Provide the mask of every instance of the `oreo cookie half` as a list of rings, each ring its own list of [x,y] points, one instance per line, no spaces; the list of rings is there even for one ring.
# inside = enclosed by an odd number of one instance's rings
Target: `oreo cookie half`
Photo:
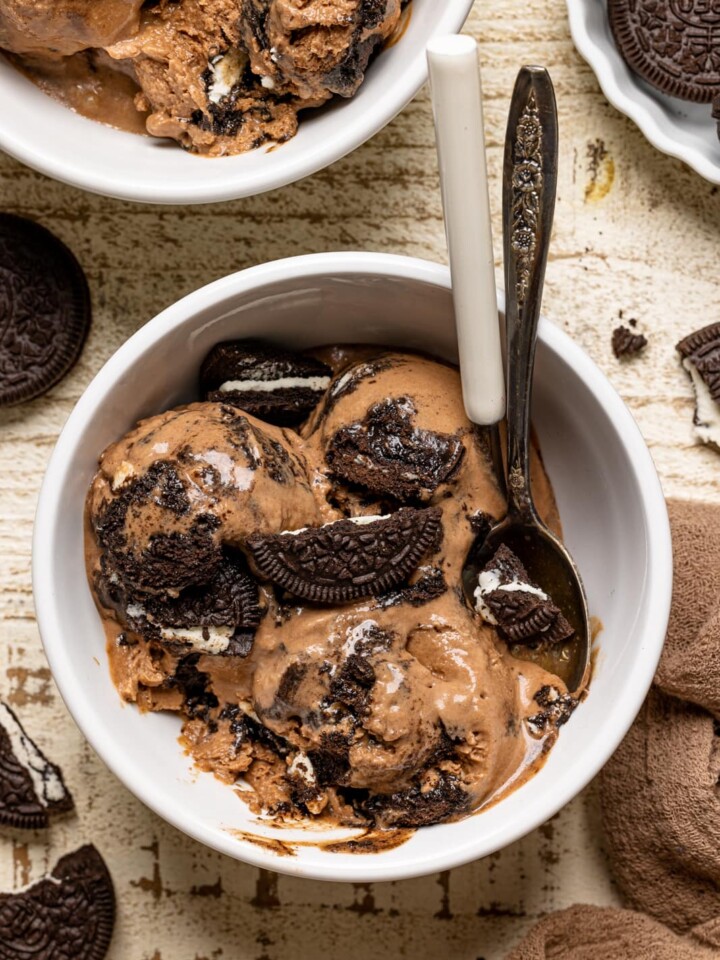
[[[35,222],[8,214],[0,214],[0,386],[0,405],[8,406],[31,400],[48,391],[72,368],[81,353],[91,322],[91,308],[88,284],[83,271],[73,254],[57,237]]]
[[[296,426],[306,418],[322,398],[331,382],[332,372],[329,367],[314,358],[293,353],[260,341],[245,340],[224,342],[214,346],[203,363],[200,374],[200,384],[203,397],[208,400],[232,405],[266,422],[281,426]]]
[[[501,636],[509,642],[536,646],[540,644],[551,644],[569,640],[575,631],[560,610],[543,590],[531,582],[525,569],[518,557],[503,544],[480,574],[475,594],[477,611],[486,622],[497,627]]]
[[[250,537],[247,548],[261,576],[302,599],[323,604],[344,603],[384,593],[403,582],[414,572],[423,557],[438,546],[442,533],[441,512],[437,509],[404,508],[386,517],[366,517],[336,521],[324,526],[276,535]]]
[[[609,0],[608,9],[611,28],[620,53],[632,70],[664,93],[690,101],[710,103],[720,90],[720,19],[714,5],[706,0],[660,0]]]
[[[71,795],[65,786],[60,768],[49,761],[25,731],[13,710],[0,700],[0,826],[26,830],[43,829],[48,826],[50,814],[62,813],[73,809],[74,804]],[[0,959],[2,956],[2,941],[0,932]]]
[[[720,322],[716,322],[691,334],[679,342],[676,347],[682,358],[683,365],[691,377],[696,396],[696,408],[694,417],[695,431],[703,442],[714,444],[720,448]]]
[[[420,429],[414,426],[415,407],[409,398],[386,399],[372,406],[363,420],[344,427],[337,431],[330,441],[325,453],[326,461],[334,475],[350,483],[358,485],[379,496],[391,496],[402,503],[411,500],[428,501],[440,484],[449,480],[458,468],[464,453],[464,445],[458,437]]]
[[[0,893],[0,960],[101,960],[106,956],[113,935],[116,907],[112,879],[102,858],[93,845],[87,845],[61,858],[49,876],[19,893]]]

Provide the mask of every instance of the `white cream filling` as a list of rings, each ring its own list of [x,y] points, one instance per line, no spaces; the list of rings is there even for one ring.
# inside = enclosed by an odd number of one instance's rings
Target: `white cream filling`
[[[115,491],[119,489],[127,480],[135,476],[135,469],[132,463],[123,460],[118,470],[114,475],[112,479],[112,490]]]
[[[208,88],[208,99],[213,103],[218,103],[232,92],[233,87],[240,80],[244,64],[244,59],[238,50],[230,50],[229,52],[216,58],[208,65],[212,75],[212,80]]]
[[[307,755],[302,752],[298,752],[293,758],[288,767],[288,775],[299,777],[307,783],[313,785],[317,782],[313,764]]]
[[[331,378],[324,376],[313,376],[309,377],[286,377],[268,381],[250,380],[233,380],[225,382],[219,388],[220,392],[239,392],[246,391],[270,393],[280,389],[304,388],[314,391],[325,391],[329,385]]]
[[[549,600],[548,595],[538,587],[515,580],[505,584],[501,583],[501,574],[499,570],[485,570],[478,577],[478,586],[474,592],[476,603],[476,610],[486,622],[492,625],[497,625],[497,620],[484,600],[487,595],[499,590],[507,592],[522,592],[532,594],[545,601]]]
[[[23,731],[11,712],[5,705],[0,702],[0,724],[4,729],[9,737],[13,753],[17,759],[27,770],[31,778],[35,795],[42,805],[46,807],[50,804],[62,801],[66,795],[66,791],[60,778],[57,774],[42,756],[37,748]]]
[[[205,627],[200,626],[187,628],[162,628],[160,632],[163,640],[179,642],[189,644],[195,651],[212,655],[223,653],[229,646],[234,628],[229,626],[215,627]]]
[[[704,443],[713,443],[720,446],[720,406],[713,398],[707,385],[691,359],[687,358],[683,361],[683,365],[690,374],[696,397],[696,407],[694,428],[697,435]]]
[[[325,529],[339,523],[348,521],[359,526],[367,525],[388,518],[387,516],[379,516],[372,515],[349,518],[342,518],[323,525],[320,529]],[[305,527],[292,531],[283,531],[281,535],[287,535],[296,536],[301,534],[312,528]]]

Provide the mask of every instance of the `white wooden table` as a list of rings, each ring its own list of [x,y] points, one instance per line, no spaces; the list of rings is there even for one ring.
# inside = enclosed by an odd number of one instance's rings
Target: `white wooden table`
[[[539,915],[580,901],[609,904],[618,902],[604,861],[595,797],[592,787],[547,825],[498,855],[446,874],[393,884],[348,886],[280,878],[216,855],[175,831],[133,799],[93,754],[69,717],[50,678],[34,621],[30,571],[32,521],[43,470],[63,421],[95,371],[128,336],[163,307],[202,284],[254,263],[300,253],[337,249],[378,250],[444,260],[445,251],[429,100],[425,91],[392,125],[352,156],[307,181],[256,199],[195,209],[147,207],[106,200],[57,184],[0,155],[0,195],[4,209],[39,219],[67,241],[85,266],[94,296],[95,324],[80,364],[47,398],[0,414],[0,694],[13,704],[51,757],[61,763],[77,800],[78,816],[25,843],[0,838],[0,889],[9,889],[40,877],[61,854],[89,840],[99,845],[111,868],[118,890],[119,916],[111,960],[251,960],[394,957],[498,960]],[[516,70],[524,62],[539,62],[551,69],[559,101],[562,156],[554,242],[548,272],[544,312],[573,335],[601,366],[628,402],[651,448],[668,495],[720,500],[720,454],[694,445],[691,390],[672,349],[681,335],[720,316],[718,249],[720,192],[679,163],[655,152],[635,127],[606,103],[591,72],[573,50],[562,0],[486,0],[477,2],[467,28],[482,44],[496,237],[500,237],[500,180],[505,119]],[[636,319],[651,342],[643,357],[622,365],[611,356],[610,335],[620,316]]]

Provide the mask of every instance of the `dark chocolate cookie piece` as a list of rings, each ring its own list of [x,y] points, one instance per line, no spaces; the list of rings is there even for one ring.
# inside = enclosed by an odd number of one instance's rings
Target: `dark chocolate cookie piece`
[[[509,642],[535,646],[551,644],[566,641],[573,636],[574,630],[560,610],[546,593],[530,580],[522,563],[510,549],[502,545],[480,574],[478,586],[475,592],[477,610],[486,622],[496,626],[501,636]]]
[[[632,70],[658,89],[669,95],[696,102],[709,103],[720,91],[720,18],[713,4],[703,0],[609,0],[608,9],[611,28],[621,54]]]
[[[73,808],[73,800],[64,783],[60,768],[50,762],[27,734],[13,710],[0,700],[0,826],[26,830],[42,829],[48,826],[50,814],[67,812]]]
[[[441,822],[464,813],[470,807],[470,798],[454,775],[441,771],[435,771],[430,782],[416,785],[406,790],[389,795],[376,795],[360,805],[362,811],[383,828],[417,828]]]
[[[634,356],[641,352],[647,345],[647,339],[644,335],[635,333],[629,328],[623,325],[619,325],[613,332],[612,337],[612,349],[614,354],[617,359]]]
[[[448,481],[458,469],[464,454],[464,445],[459,437],[421,429],[414,426],[415,407],[409,397],[385,400],[372,406],[363,420],[341,428],[331,439],[325,453],[326,461],[335,476],[368,490],[377,496],[391,496],[402,503],[412,500],[427,501],[442,483]]]
[[[696,406],[694,418],[696,433],[703,442],[712,444],[720,448],[720,322],[715,322],[687,336],[677,344],[676,348],[680,354],[684,367],[691,376],[696,396]]]
[[[309,528],[293,533],[251,537],[246,545],[261,576],[300,598],[317,603],[347,603],[361,598],[384,593],[406,580],[426,554],[437,549],[442,533],[441,512],[437,509],[404,508],[386,517],[360,518],[336,521],[319,528]]]
[[[57,237],[35,222],[8,214],[0,214],[0,405],[10,406],[36,398],[50,389],[72,368],[81,353],[91,322],[91,309],[89,288],[83,271],[73,254]]]
[[[538,713],[528,717],[527,724],[532,734],[537,737],[544,736],[562,726],[569,720],[577,706],[579,701],[569,694],[562,694],[555,686],[545,685],[535,694],[534,699],[540,708]]]
[[[322,398],[331,381],[332,371],[323,363],[311,357],[294,353],[261,341],[245,340],[224,342],[214,346],[203,363],[200,374],[201,393],[206,399],[235,406],[263,421],[282,426],[296,426],[304,420]]]
[[[225,553],[218,569],[206,584],[188,587],[176,597],[128,591],[104,563],[96,582],[98,596],[105,607],[115,610],[119,623],[148,640],[188,646],[205,653],[216,653],[227,656],[247,656],[252,648],[253,634],[260,621],[257,583],[248,571],[246,562],[241,553]]]
[[[83,960],[103,960],[110,946],[115,922],[115,896],[111,877],[101,856],[93,846],[87,845],[60,859],[51,875],[19,893],[0,893],[0,960]]]

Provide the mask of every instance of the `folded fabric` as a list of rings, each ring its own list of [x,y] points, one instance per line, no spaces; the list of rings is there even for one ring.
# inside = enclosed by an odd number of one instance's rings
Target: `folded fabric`
[[[718,951],[705,940],[702,929],[687,937],[678,936],[660,923],[642,914],[627,910],[577,905],[548,916],[535,926],[521,943],[508,955],[507,960],[717,960]]]
[[[672,501],[669,505],[673,535],[675,578],[672,614],[665,648],[655,684],[636,722],[600,777],[600,791],[606,844],[615,878],[630,907],[646,912],[681,934],[720,916],[720,727],[717,720],[720,704],[720,506]]]
[[[652,688],[636,722],[600,776],[599,783],[606,845],[614,878],[631,911],[579,905],[544,918],[507,958],[511,960],[688,960],[720,959],[720,505],[674,501],[668,503],[673,536],[674,576],[673,604],[665,646]]]
[[[675,579],[671,615],[664,650],[654,683],[664,691],[683,700],[700,705],[720,719],[720,506],[698,502],[668,501],[673,537],[674,571]]]

